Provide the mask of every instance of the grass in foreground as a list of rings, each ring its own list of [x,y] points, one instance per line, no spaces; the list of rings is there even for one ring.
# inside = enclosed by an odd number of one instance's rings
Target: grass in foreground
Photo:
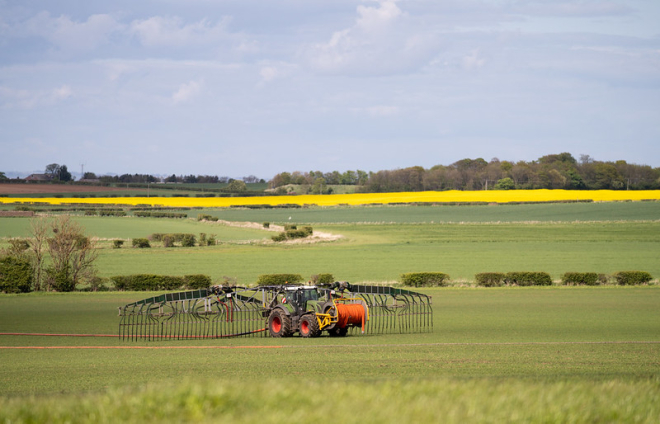
[[[566,382],[544,383],[531,381],[476,379],[462,380],[452,379],[374,382],[350,382],[324,379],[320,374],[316,380],[269,380],[258,382],[244,382],[239,380],[201,381],[186,380],[182,383],[162,385],[150,384],[137,388],[113,388],[100,393],[77,396],[0,400],[0,421],[16,423],[57,422],[77,423],[150,422],[170,422],[309,423],[326,422],[359,423],[415,423],[434,422],[453,423],[476,422],[481,423],[514,422],[536,423],[565,422],[607,423],[612,422],[655,423],[660,413],[660,383],[657,378],[644,381]]]

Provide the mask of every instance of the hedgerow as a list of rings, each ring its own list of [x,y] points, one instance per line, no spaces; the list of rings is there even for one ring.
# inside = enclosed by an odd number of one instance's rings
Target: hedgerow
[[[116,290],[144,291],[198,289],[206,288],[212,286],[212,281],[210,277],[206,275],[200,274],[182,276],[173,276],[150,274],[133,274],[135,275],[117,276],[109,277],[114,283]]]
[[[614,278],[619,285],[634,285],[645,284],[649,283],[653,279],[650,273],[643,271],[620,271],[613,274]]]
[[[289,284],[297,284],[304,281],[303,277],[299,274],[285,274],[268,274],[260,275],[257,280],[256,284],[260,286],[280,285]]]
[[[416,273],[405,273],[401,275],[401,283],[406,286],[421,287],[439,287],[446,286],[449,279],[449,275],[441,272],[418,272]]]
[[[584,273],[576,272],[566,272],[561,276],[561,280],[562,284],[567,285],[588,285],[592,286],[601,284],[601,279],[599,279],[599,275],[597,273],[589,272]]]
[[[502,273],[490,272],[484,273],[479,273],[474,276],[478,286],[487,287],[498,287],[503,285],[507,274]]]
[[[552,280],[549,274],[545,272],[510,272],[506,274],[505,280],[506,284],[512,285],[523,286],[547,286],[552,285]]]

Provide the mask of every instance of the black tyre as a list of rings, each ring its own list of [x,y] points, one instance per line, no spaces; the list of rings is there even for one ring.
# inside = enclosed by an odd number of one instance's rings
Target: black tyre
[[[344,327],[346,328],[332,328],[334,329],[328,331],[329,335],[332,337],[343,337],[347,335],[348,331],[348,327]]]
[[[319,326],[318,321],[315,314],[308,314],[301,317],[299,326],[299,330],[301,337],[309,338],[312,337],[318,337],[321,333]]]
[[[269,332],[272,337],[287,337],[291,336],[292,332],[291,319],[283,310],[279,309],[275,309],[269,314],[268,325]]]

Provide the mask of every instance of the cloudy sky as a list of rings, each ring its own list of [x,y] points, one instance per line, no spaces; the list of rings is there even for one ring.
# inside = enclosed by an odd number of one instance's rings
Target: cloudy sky
[[[91,1],[69,0],[0,0],[0,171],[42,171],[48,163],[66,164],[71,171],[90,171],[98,173],[207,174],[238,178],[252,174],[267,180],[280,171],[378,170],[452,163],[463,158],[533,160],[550,153],[588,154],[598,160],[619,160],[660,167],[660,0],[647,0],[140,0]]]

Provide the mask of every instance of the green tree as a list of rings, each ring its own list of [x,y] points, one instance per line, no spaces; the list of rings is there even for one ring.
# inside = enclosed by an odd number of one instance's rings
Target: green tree
[[[240,180],[232,180],[228,185],[226,189],[230,192],[235,193],[241,193],[247,191],[247,186],[245,182]]]
[[[515,189],[515,184],[514,182],[511,178],[507,177],[499,180],[497,182],[495,186],[495,190],[510,190]]]

